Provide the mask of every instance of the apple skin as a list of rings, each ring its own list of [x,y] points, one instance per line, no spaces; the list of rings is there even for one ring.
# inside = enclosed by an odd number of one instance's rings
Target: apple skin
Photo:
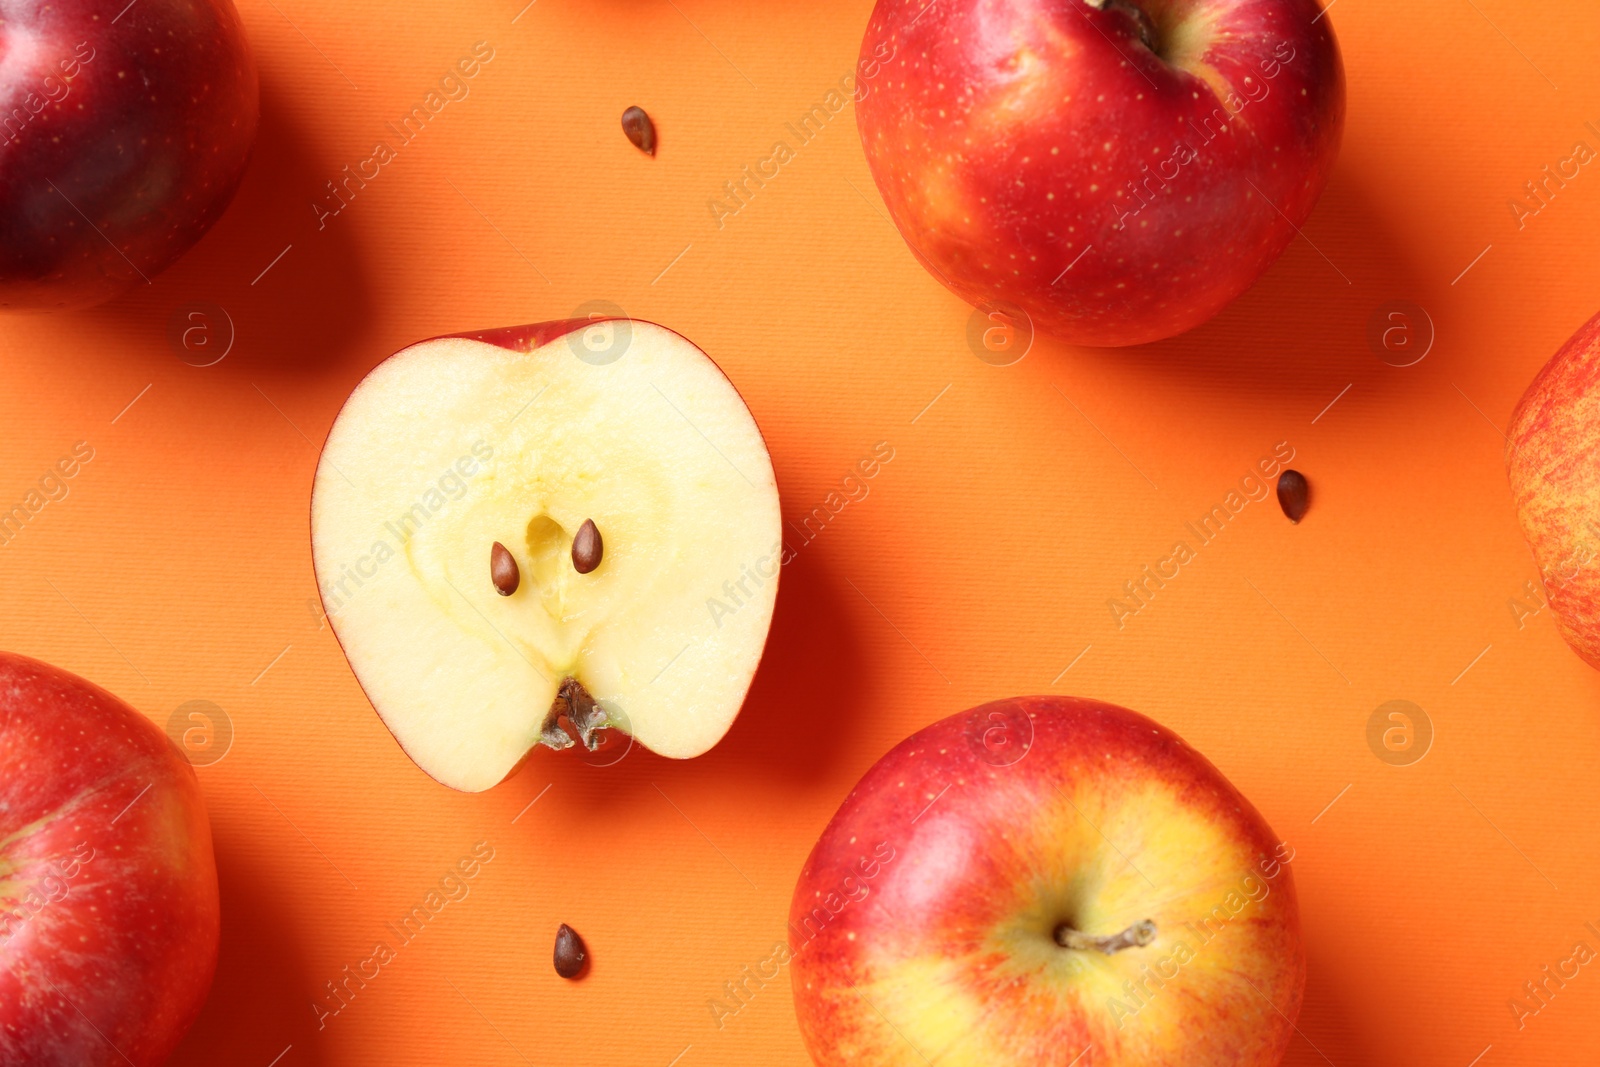
[[[645,321],[623,319],[614,317],[575,318],[491,329],[442,335],[427,339],[459,338],[479,341],[517,352],[530,352],[562,337],[600,323],[615,321]]]
[[[1003,301],[1022,309],[1039,329],[1075,344],[1121,347],[1170,337],[1204,323],[1251,286],[1288,245],[1315,205],[1335,163],[1345,112],[1344,73],[1335,37],[1316,0],[920,0],[878,0],[862,44],[856,115],[867,161],[890,214],[917,259],[959,297],[982,308]],[[1141,43],[1135,3],[1149,19],[1180,65],[1170,66]]]
[[[217,878],[205,804],[193,769],[160,729],[118,698],[76,676],[20,655],[0,652],[0,1067],[155,1067],[167,1060],[202,1008],[214,976],[220,932]]]
[[[1591,666],[1600,669],[1600,521],[1600,318],[1599,314],[1579,329],[1540,370],[1515,409],[1507,437],[1506,465],[1519,522],[1536,561],[1559,632],[1578,655]]]
[[[1168,730],[1129,710],[1091,700],[1042,696],[993,702],[935,723],[899,744],[868,770],[824,831],[797,883],[790,916],[791,979],[800,1026],[816,1064],[863,1067],[1065,1065],[1093,1044],[1093,1064],[1147,1067],[1272,1067],[1283,1057],[1302,1001],[1306,965],[1287,847],[1215,767]],[[1074,921],[1093,934],[1112,934],[1146,918],[1157,924],[1155,941],[1110,955],[1062,949],[1052,937],[1057,923]],[[1224,902],[1232,919],[1216,921],[1208,942],[1195,933]],[[1127,992],[1124,981],[1148,982],[1142,1004]],[[1175,965],[1180,940],[1194,948],[1190,959]],[[1166,977],[1158,986],[1145,966]]]
[[[101,0],[53,0],[9,5],[0,18],[0,55],[6,60],[0,79],[0,307],[11,309],[79,308],[97,304],[155,276],[195,244],[223,213],[240,183],[253,147],[259,119],[258,76],[242,24],[231,0],[141,0],[121,13]]]

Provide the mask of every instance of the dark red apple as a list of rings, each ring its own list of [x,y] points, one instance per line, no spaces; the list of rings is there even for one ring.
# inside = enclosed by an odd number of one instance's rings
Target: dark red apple
[[[206,808],[193,769],[163,732],[117,697],[71,674],[23,656],[0,652],[0,1067],[155,1067],[168,1059],[207,998],[216,963],[219,938],[218,888]]]
[[[794,892],[789,927],[796,1014],[812,1057],[822,1067],[1088,1067],[1277,1067],[1293,1035],[1306,974],[1289,847],[1212,764],[1171,732],[1130,710],[1086,699],[1031,697],[993,702],[933,724],[899,744],[869,769],[832,819],[808,860]]]
[[[0,4],[0,308],[38,309],[90,306],[149,280],[189,249],[219,218],[240,183],[254,143],[259,111],[256,67],[232,0],[88,0],[18,0]]]
[[[1107,346],[1137,344],[1171,336],[1203,323],[1251,286],[1285,248],[1312,210],[1335,162],[1345,108],[1343,68],[1333,31],[1314,0],[878,0],[862,45],[862,68],[878,74],[858,90],[857,119],[868,163],[892,217],[917,258],[956,294],[979,307],[1014,304],[1041,329],[1074,343]]]

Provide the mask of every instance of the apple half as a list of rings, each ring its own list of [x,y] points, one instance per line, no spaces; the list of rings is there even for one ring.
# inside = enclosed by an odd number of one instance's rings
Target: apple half
[[[762,436],[740,395],[708,356],[682,336],[651,323],[628,319],[575,319],[423,340],[380,363],[352,392],[330,430],[315,476],[311,513],[313,560],[326,614],[360,684],[383,721],[413,760],[439,782],[465,791],[482,791],[505,779],[536,746],[598,748],[605,730],[617,727],[657,754],[680,759],[701,755],[721,739],[737,716],[762,654],[776,597],[781,521],[774,473]]]

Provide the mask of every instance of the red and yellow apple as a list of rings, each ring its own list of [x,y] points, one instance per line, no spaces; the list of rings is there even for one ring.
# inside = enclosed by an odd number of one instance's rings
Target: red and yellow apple
[[[1287,1049],[1302,999],[1305,961],[1290,863],[1292,850],[1212,764],[1168,730],[1131,711],[1088,699],[1028,697],[990,703],[933,724],[900,743],[866,772],[824,831],[800,875],[790,911],[791,977],[799,1022],[811,1055],[821,1067],[1030,1067],[1076,1063],[1130,1067],[1274,1067]]]
[[[0,5],[0,308],[43,309],[94,305],[153,277],[189,249],[224,212],[242,177],[255,140],[259,112],[256,68],[238,14],[230,0],[143,0],[126,4],[87,0],[55,0]]]
[[[1306,221],[1334,166],[1346,108],[1342,62],[1329,21],[1311,0],[878,0],[861,47],[862,62],[882,71],[856,100],[859,131],[875,181],[899,230],[920,262],[956,294],[977,306],[1016,305],[1041,329],[1072,343],[1117,347],[1170,337],[1205,322],[1256,282]]]
[[[217,879],[205,806],[194,771],[162,731],[118,698],[76,676],[23,656],[0,652],[0,1067],[154,1067],[166,1061],[199,1012],[208,994],[217,959],[220,927]]]
[[[356,386],[330,431],[316,474],[311,513],[313,559],[327,615],[362,688],[403,749],[432,777],[459,790],[484,790],[506,778],[535,747],[599,746],[604,727],[616,727],[659,755],[685,759],[708,751],[729,729],[753,680],[771,622],[782,550],[777,489],[765,442],[741,397],[711,359],[682,336],[650,323],[627,319],[575,319],[427,340],[390,357]]]
[[[1515,408],[1507,438],[1507,468],[1519,521],[1540,572],[1557,628],[1571,647],[1590,665],[1600,669],[1600,521],[1600,315],[1582,326],[1543,367]]]

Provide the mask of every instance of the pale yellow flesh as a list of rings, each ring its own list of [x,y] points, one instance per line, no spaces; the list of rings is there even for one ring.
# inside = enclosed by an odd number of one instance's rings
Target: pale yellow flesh
[[[603,366],[580,359],[564,338],[528,354],[462,338],[426,341],[379,365],[352,394],[330,432],[315,478],[312,506],[313,557],[328,616],[362,688],[406,752],[434,779],[475,792],[501,782],[537,741],[562,679],[575,677],[647,748],[672,758],[696,757],[722,738],[738,713],[764,647],[777,587],[780,517],[774,474],[763,440],[744,402],[711,360],[680,336],[636,321],[623,357]],[[573,536],[586,518],[594,520],[604,540],[603,562],[587,576],[576,572],[569,555]],[[512,551],[522,582],[512,596],[500,596],[490,578],[490,548],[496,540]]]

